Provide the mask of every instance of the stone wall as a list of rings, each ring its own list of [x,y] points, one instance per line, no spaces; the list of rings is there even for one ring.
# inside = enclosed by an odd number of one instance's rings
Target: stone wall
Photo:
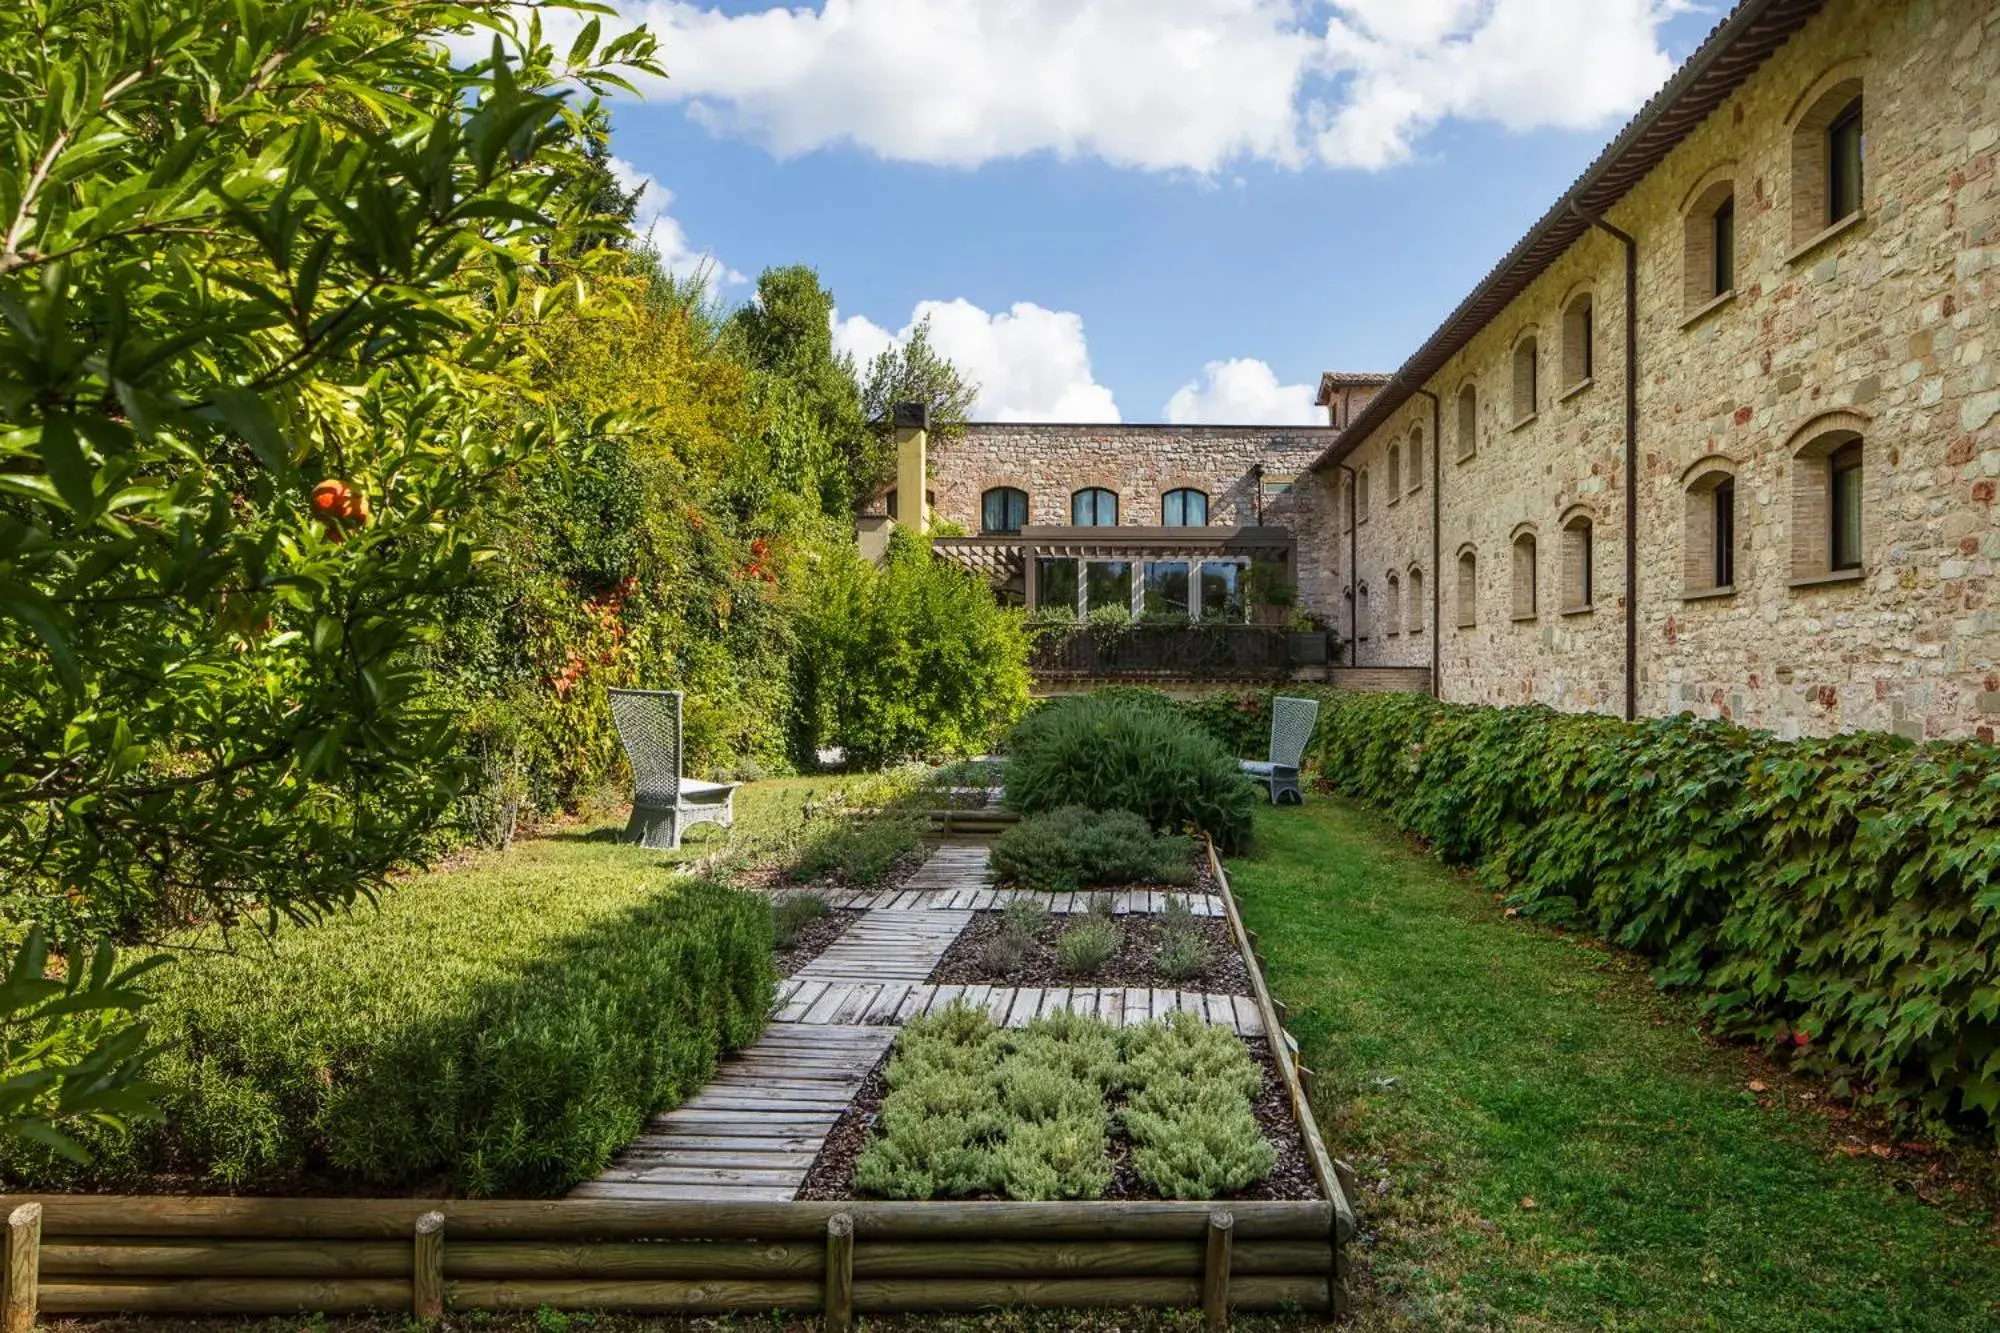
[[[1162,496],[1170,489],[1192,487],[1210,495],[1210,525],[1252,525],[1258,522],[1251,467],[1259,462],[1272,474],[1302,474],[1337,433],[1324,427],[998,423],[973,423],[959,440],[931,446],[931,469],[935,520],[962,524],[969,534],[980,531],[982,494],[993,487],[1012,486],[1028,493],[1032,525],[1068,525],[1072,492],[1097,485],[1118,492],[1120,525],[1159,526]]]
[[[2000,191],[1994,186],[2000,130],[2000,5],[1833,0],[1624,198],[1608,219],[1638,239],[1638,711],[1655,715],[1687,710],[1797,735],[1870,727],[1916,736],[1991,735],[2000,717],[2000,607],[1991,600],[2000,533],[1994,502],[2000,479]],[[1624,706],[1623,246],[1591,231],[1425,384],[1441,400],[1443,486],[1384,503],[1389,454],[1420,427],[1431,444],[1431,403],[1416,396],[1343,461],[1370,476],[1369,514],[1356,533],[1370,621],[1359,664],[1416,664],[1428,649],[1421,635],[1386,633],[1387,573],[1400,570],[1406,614],[1411,565],[1432,580],[1428,506],[1441,499],[1443,697],[1619,712]],[[1815,232],[1824,118],[1857,88],[1865,95],[1866,159],[1860,215]],[[1850,438],[1862,442],[1860,570],[1828,569],[1827,453]],[[1735,486],[1734,582],[1714,589],[1706,487],[1727,476]],[[1734,190],[1734,288],[1712,300],[1706,221],[1718,196]],[[1588,377],[1564,347],[1587,295],[1594,348]],[[1576,605],[1581,524],[1589,523],[1593,597]],[[1517,591],[1515,544],[1533,540],[1533,605]],[[1347,565],[1345,531],[1320,535],[1336,588]],[[1471,624],[1458,624],[1459,555],[1472,555]],[[1526,402],[1518,349],[1534,338],[1535,393]],[[1459,439],[1459,393],[1475,392],[1473,439]]]

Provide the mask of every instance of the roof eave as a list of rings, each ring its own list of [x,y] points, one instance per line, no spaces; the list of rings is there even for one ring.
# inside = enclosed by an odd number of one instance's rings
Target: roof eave
[[[1309,467],[1316,472],[1344,458],[1405,403],[1425,381],[1565,251],[1590,225],[1586,217],[1605,215],[1825,4],[1825,0],[1743,0],[1621,131],[1586,170],[1391,377]]]

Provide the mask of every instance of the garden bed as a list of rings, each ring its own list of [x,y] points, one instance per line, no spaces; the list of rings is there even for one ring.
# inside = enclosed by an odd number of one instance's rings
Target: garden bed
[[[1276,1152],[1276,1162],[1262,1180],[1225,1197],[1233,1199],[1278,1200],[1317,1200],[1323,1197],[1312,1169],[1309,1151],[1292,1109],[1285,1083],[1268,1043],[1260,1038],[1243,1039],[1264,1075],[1252,1108],[1265,1139]],[[889,1056],[884,1055],[826,1141],[797,1197],[804,1202],[855,1199],[854,1166],[867,1144],[886,1093]],[[1131,1161],[1131,1140],[1117,1125],[1116,1110],[1123,1106],[1122,1099],[1115,1099],[1110,1149],[1113,1161],[1113,1182],[1103,1197],[1109,1200],[1159,1198],[1140,1181]],[[989,1194],[973,1197],[993,1199],[1000,1196]]]
[[[1162,1202],[1132,1198],[1132,1153],[1116,1147],[1108,1198],[1053,1202],[801,1200],[778,1203],[569,1199],[535,1201],[165,1198],[50,1196],[0,1198],[9,1222],[4,1271],[39,1275],[39,1291],[17,1279],[6,1300],[10,1310],[47,1314],[287,1314],[399,1309],[428,1320],[447,1310],[630,1310],[680,1314],[823,1309],[827,1329],[848,1330],[856,1312],[931,1311],[994,1307],[1202,1306],[1212,1327],[1222,1327],[1232,1310],[1340,1310],[1341,1249],[1355,1233],[1354,1219],[1306,1105],[1301,1079],[1224,882],[1228,932],[1271,1042],[1248,1043],[1260,1076],[1251,1112],[1276,1165],[1233,1198]],[[830,1144],[804,1193],[820,1193],[839,1171],[851,1178],[854,1152]],[[850,1118],[861,1127],[883,1090],[872,1084]],[[854,1138],[844,1118],[836,1140]]]
[[[1008,931],[1004,914],[998,911],[981,911],[948,950],[929,977],[930,983],[1012,986],[1071,985],[1145,987],[1252,996],[1248,971],[1232,940],[1226,919],[1197,917],[1186,927],[1207,951],[1208,963],[1194,973],[1170,977],[1159,965],[1159,955],[1168,928],[1158,917],[1134,915],[1113,917],[1113,929],[1121,933],[1117,950],[1104,965],[1085,975],[1065,970],[1056,950],[1061,936],[1081,914],[1049,915],[1028,942],[1020,963],[1003,968],[990,959],[991,946]]]

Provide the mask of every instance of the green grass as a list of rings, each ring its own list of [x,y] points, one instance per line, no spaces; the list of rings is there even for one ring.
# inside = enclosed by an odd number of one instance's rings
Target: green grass
[[[1302,809],[1259,811],[1255,854],[1229,867],[1307,1065],[1318,1072],[1317,1113],[1331,1149],[1361,1172],[1357,1328],[1990,1330],[2000,1325],[2000,1236],[1986,1200],[1925,1179],[1925,1164],[1843,1156],[1841,1125],[1807,1105],[1815,1087],[1769,1070],[1753,1052],[1706,1039],[1685,1002],[1656,993],[1636,963],[1589,940],[1525,925],[1365,809],[1321,799]]]

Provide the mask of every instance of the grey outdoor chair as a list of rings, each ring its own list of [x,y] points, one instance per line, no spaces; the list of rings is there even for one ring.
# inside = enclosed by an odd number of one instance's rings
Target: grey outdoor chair
[[[1288,793],[1295,803],[1303,804],[1303,793],[1299,775],[1299,764],[1315,724],[1320,705],[1317,699],[1278,697],[1273,700],[1269,761],[1242,760],[1243,771],[1268,787],[1272,804],[1280,804]]]
[[[676,849],[686,828],[697,823],[713,823],[727,829],[733,825],[733,795],[737,785],[694,781],[681,776],[683,692],[612,689],[608,691],[615,725],[634,771],[635,791],[632,815],[622,840],[651,849]]]

